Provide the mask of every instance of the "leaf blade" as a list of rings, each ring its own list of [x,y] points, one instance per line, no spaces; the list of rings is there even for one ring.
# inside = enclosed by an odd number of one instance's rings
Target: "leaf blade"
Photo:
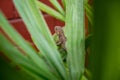
[[[60,5],[57,0],[50,0],[50,1],[57,10],[64,16],[65,16],[65,12],[64,11]]]
[[[65,19],[64,15],[61,15],[60,13],[49,7],[43,3],[39,1],[35,4],[37,4],[38,8],[44,12],[45,12],[50,15],[62,21],[66,20]]]
[[[85,51],[85,41],[84,43],[85,39],[84,24],[84,9],[83,0],[66,0],[66,31],[65,33],[67,37],[67,42],[66,44],[68,52],[68,62],[70,73],[71,80],[80,80],[84,71],[84,59],[85,55],[84,57]]]
[[[11,39],[12,40],[24,51],[35,64],[38,68],[38,69],[43,70],[43,74],[43,75],[49,74],[47,75],[51,75],[51,73],[49,71],[48,67],[44,62],[37,54],[35,50],[30,46],[29,45],[20,35],[20,34],[15,31],[12,27],[3,16],[2,12],[1,14],[0,12],[0,26],[7,34]],[[50,76],[49,76],[50,78],[52,77]],[[47,73],[45,74],[44,73]]]
[[[45,22],[42,15],[41,14],[38,9],[35,1],[33,0],[24,1],[26,0],[17,1],[19,0],[14,0],[16,3],[19,3],[19,6],[20,4],[23,8],[20,9],[18,5],[18,4],[16,4],[16,6],[19,10],[19,12],[21,15],[26,25],[27,25],[27,29],[28,29],[31,35],[33,40],[37,47],[43,54],[45,58],[48,62],[53,71],[57,76],[58,77],[62,79],[62,78],[66,79],[67,78],[66,74],[67,75],[66,71],[59,53],[57,49],[56,45]],[[24,8],[24,12],[23,10]],[[22,1],[24,2],[21,2]],[[27,15],[24,15],[25,14]]]

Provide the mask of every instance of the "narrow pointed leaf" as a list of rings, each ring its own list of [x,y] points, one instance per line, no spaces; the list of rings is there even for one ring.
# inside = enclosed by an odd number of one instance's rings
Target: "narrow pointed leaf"
[[[17,47],[13,45],[1,34],[0,35],[0,45],[1,43],[0,47],[0,51],[3,52],[3,53],[10,61],[9,65],[10,64],[14,69],[16,65],[19,69],[18,71],[22,73],[20,74],[24,74],[25,73],[29,75],[29,77],[34,78],[41,79],[40,76],[46,76],[46,78],[49,78],[48,75],[41,75],[44,73],[42,71],[38,69],[39,68],[34,65],[36,64],[32,62],[27,56],[28,55],[22,55],[24,54],[20,52]],[[25,67],[29,67],[29,69],[27,68]],[[29,70],[30,69],[32,70]]]
[[[84,4],[87,17],[91,25],[93,25],[93,10],[91,6],[87,3]]]
[[[58,51],[56,45],[48,28],[46,23],[45,22],[41,13],[37,7],[35,0],[14,0],[14,2],[16,6],[19,11],[20,14],[24,21],[27,26],[27,28],[29,31],[33,40],[37,47],[41,52],[44,56],[50,66],[55,74],[57,75],[55,76],[62,78],[60,79],[65,79],[67,78],[67,74],[64,67],[62,60]]]
[[[27,80],[36,79],[34,78],[33,78],[25,73],[26,72],[22,73],[24,72],[21,72],[21,70],[17,70],[12,67],[8,64],[9,63],[4,60],[6,59],[3,59],[0,55],[0,65],[1,63],[0,67],[1,71],[0,69],[0,79],[3,80]]]
[[[48,6],[43,3],[39,1],[36,2],[38,3],[36,3],[39,9],[43,11],[44,12],[45,12],[50,15],[62,21],[66,20],[65,19],[64,15],[61,14]]]
[[[60,4],[59,4],[57,0],[49,0],[58,11],[59,11],[64,17],[65,13],[63,9]]]
[[[84,70],[84,62],[85,46],[85,39],[84,24],[84,7],[83,0],[66,0],[66,31],[65,33],[67,37],[67,44],[66,44],[68,52],[68,63],[70,72],[71,80],[80,80],[83,74]]]
[[[62,0],[62,3],[66,11],[66,0]]]
[[[44,63],[42,59],[40,58],[39,57],[36,53],[36,52],[24,39],[20,36],[21,35],[17,33],[13,28],[7,21],[3,16],[1,12],[0,15],[0,26],[8,35],[11,39],[12,40],[27,54],[28,57],[29,55],[29,57],[35,64],[38,68],[39,70],[43,70],[43,74],[45,75],[48,74],[46,75],[51,75],[51,73],[49,71],[48,66]]]

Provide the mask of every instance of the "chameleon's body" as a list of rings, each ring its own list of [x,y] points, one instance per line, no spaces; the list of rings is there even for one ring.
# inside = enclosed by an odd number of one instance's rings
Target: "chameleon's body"
[[[64,32],[62,28],[63,27],[57,26],[56,25],[54,29],[55,31],[55,32],[58,37],[58,42],[57,40],[56,44],[59,45],[66,51],[66,45],[65,47],[66,40],[66,36],[65,38]]]

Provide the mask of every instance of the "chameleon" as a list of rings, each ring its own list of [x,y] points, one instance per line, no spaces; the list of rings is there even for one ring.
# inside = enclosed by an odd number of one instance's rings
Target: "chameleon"
[[[65,44],[66,42],[66,37],[62,28],[63,27],[57,26],[56,25],[54,29],[55,31],[55,32],[58,37],[58,41],[56,41],[57,46],[61,46],[65,51],[67,51],[66,48]]]

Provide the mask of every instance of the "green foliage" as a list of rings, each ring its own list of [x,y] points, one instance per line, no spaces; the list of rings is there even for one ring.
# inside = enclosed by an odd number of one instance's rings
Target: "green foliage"
[[[59,12],[64,16],[65,16],[65,12],[60,5],[57,0],[50,0],[50,1]]]
[[[94,0],[94,19],[93,34],[91,51],[90,60],[90,69],[92,73],[92,79],[90,80],[120,80],[120,35],[119,37],[120,33],[120,1],[118,0]]]
[[[85,39],[84,24],[84,11],[83,0],[66,0],[66,22],[65,20],[66,25],[66,29],[65,33],[67,37],[67,41],[66,46],[67,46],[68,56],[67,60],[69,67],[68,65],[70,72],[71,80],[80,80],[80,78],[81,78],[84,71],[84,65],[85,49]]]
[[[93,26],[93,9],[88,3],[84,3],[84,5],[87,17],[91,25]]]
[[[54,17],[62,21],[66,20],[65,19],[64,15],[63,15],[60,13],[49,7],[43,3],[39,1],[36,3],[38,6],[38,8],[44,12],[45,12]]]
[[[17,69],[16,67],[12,65],[12,68],[11,65],[7,65],[9,64],[5,61],[7,60],[5,60],[0,57],[0,60],[1,64],[0,65],[1,65],[0,69],[1,67],[0,78],[2,80],[22,80],[20,79],[25,80],[31,80],[35,79],[35,75],[34,78],[32,75],[28,75],[26,72],[21,70],[22,69]]]
[[[12,41],[15,44],[13,44],[2,34],[0,34],[0,50],[6,57],[12,61],[13,62],[7,63],[5,62],[1,63],[7,66],[2,68],[8,70],[6,71],[10,71],[12,77],[11,78],[9,74],[5,76],[9,76],[9,79],[16,80],[16,78],[28,80],[56,80],[87,80],[85,76],[83,76],[84,72],[84,62],[85,46],[85,42],[84,21],[84,7],[83,0],[62,0],[63,2],[64,7],[66,11],[58,4],[57,0],[50,0],[50,1],[54,6],[57,9],[55,10],[36,0],[13,0],[15,5],[29,32],[31,36],[34,43],[40,52],[38,52],[25,40],[23,38],[7,21],[4,17],[4,16],[0,11],[0,28],[2,28]],[[61,19],[59,20],[65,21],[65,34],[67,38],[67,45],[66,43],[68,57],[67,55],[67,61],[65,64],[62,60],[62,58],[60,55],[61,52],[58,49],[52,35],[49,30],[47,25],[39,9],[51,15],[56,18]],[[13,70],[13,72],[10,70],[14,68],[14,66],[18,66],[20,70],[17,72]],[[13,77],[14,72],[15,73],[16,73],[15,77]],[[4,80],[8,80],[8,78],[4,78]],[[28,74],[29,78],[26,76]],[[0,57],[1,61],[3,60]],[[12,67],[9,66],[11,65]]]

